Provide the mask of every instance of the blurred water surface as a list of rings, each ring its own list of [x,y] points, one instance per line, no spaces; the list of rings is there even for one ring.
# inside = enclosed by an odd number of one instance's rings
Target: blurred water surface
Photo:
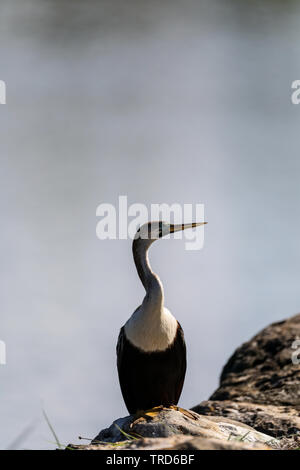
[[[161,241],[151,249],[151,262],[165,284],[166,303],[184,327],[188,349],[188,372],[180,404],[187,408],[208,397],[217,386],[220,369],[235,347],[267,324],[299,311],[300,220],[299,216],[300,176],[299,141],[300,107],[290,105],[291,82],[300,78],[299,2],[293,1],[184,1],[2,0],[0,8],[0,78],[7,83],[7,105],[0,106],[1,304],[0,337],[7,345],[7,366],[0,366],[0,448],[8,447],[27,426],[35,427],[18,448],[54,448],[52,437],[40,411],[45,408],[62,443],[76,442],[78,434],[91,437],[115,418],[126,414],[118,385],[115,361],[115,346],[119,329],[142,299],[143,291],[133,266],[130,241],[99,241],[95,234],[97,205],[102,202],[117,203],[119,195],[128,195],[128,203],[204,203],[207,218],[204,250],[186,252],[182,240]]]

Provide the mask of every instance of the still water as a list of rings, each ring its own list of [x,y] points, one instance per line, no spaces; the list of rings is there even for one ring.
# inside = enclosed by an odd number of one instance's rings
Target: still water
[[[55,448],[54,440],[41,412],[45,409],[62,444],[76,442],[79,435],[92,438],[115,418],[126,414],[118,385],[115,360],[115,346],[119,328],[142,300],[143,291],[132,261],[130,240],[100,241],[96,238],[96,207],[102,202],[117,204],[119,195],[128,195],[128,203],[205,203],[205,243],[202,251],[186,251],[182,240],[159,241],[151,250],[151,263],[164,282],[166,303],[185,329],[188,352],[188,371],[180,405],[188,408],[209,397],[216,387],[221,368],[234,349],[267,324],[299,312],[300,221],[299,217],[300,175],[299,143],[300,107],[291,105],[291,82],[300,78],[299,2],[286,1],[155,1],[2,0],[0,10],[0,78],[7,84],[7,104],[0,106],[1,298],[0,340],[6,343],[7,365],[0,365],[0,448]]]

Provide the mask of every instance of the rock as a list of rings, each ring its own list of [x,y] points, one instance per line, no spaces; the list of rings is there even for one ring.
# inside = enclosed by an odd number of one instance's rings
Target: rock
[[[209,400],[201,403],[192,409],[203,415],[222,416],[241,422],[248,425],[259,431],[279,439],[283,437],[290,439],[294,439],[297,434],[300,434],[300,413],[295,409],[291,407],[268,405],[264,405],[230,401],[215,401]]]
[[[110,427],[101,431],[90,445],[69,445],[68,448],[83,450],[95,449],[100,450],[146,449],[183,450],[191,449],[196,450],[209,449],[222,450],[231,449],[238,450],[300,448],[300,364],[292,364],[292,345],[296,339],[300,337],[300,315],[296,315],[288,320],[270,325],[236,350],[223,369],[219,387],[208,400],[201,403],[189,411],[176,407],[166,408],[160,407],[139,416],[128,416],[114,421]]]
[[[202,416],[194,412],[175,407],[171,408],[158,407],[155,411],[150,411],[139,417],[129,416],[114,421],[110,427],[101,431],[90,446],[72,446],[72,448],[87,449],[138,449],[203,449],[267,449],[278,447],[278,442],[270,436],[259,432],[244,424],[228,418],[213,416]]]
[[[144,438],[137,440],[131,440],[123,441],[115,446],[108,443],[84,445],[74,445],[70,444],[66,449],[79,450],[269,450],[268,446],[262,444],[256,443],[249,444],[232,440],[232,441],[216,439],[209,439],[198,437],[179,435],[171,437],[159,438]]]
[[[220,386],[213,394],[209,400],[201,403],[192,409],[200,414],[227,417],[248,425],[259,431],[281,439],[281,445],[288,447],[299,447],[300,435],[300,365],[292,363],[292,345],[295,340],[300,337],[300,315],[296,315],[288,320],[273,324],[263,330],[252,339],[239,347],[226,364],[221,375]]]
[[[292,345],[296,338],[300,338],[300,316],[299,314],[287,320],[270,325],[236,350],[223,369],[221,376],[220,386],[209,399],[218,401],[229,400],[261,404],[291,406],[300,410],[300,366],[292,363]]]

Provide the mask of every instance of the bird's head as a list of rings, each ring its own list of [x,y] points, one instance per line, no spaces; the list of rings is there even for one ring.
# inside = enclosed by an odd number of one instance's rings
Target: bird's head
[[[167,235],[190,228],[195,228],[202,225],[206,224],[207,222],[190,223],[182,224],[173,224],[167,223],[163,221],[152,221],[144,224],[138,229],[135,236],[135,240],[140,239],[145,240],[154,241]]]

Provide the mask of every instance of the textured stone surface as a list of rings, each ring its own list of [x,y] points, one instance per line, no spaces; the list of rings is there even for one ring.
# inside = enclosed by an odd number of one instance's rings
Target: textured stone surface
[[[91,445],[69,446],[75,449],[115,449],[165,449],[169,450],[202,449],[224,450],[229,449],[243,449],[300,448],[300,364],[292,364],[292,353],[296,353],[292,348],[293,341],[300,338],[300,315],[296,315],[288,320],[270,325],[236,350],[223,369],[219,386],[210,399],[199,404],[190,411],[173,408],[159,408],[154,412],[149,412],[139,417],[128,416],[117,420],[108,428],[101,431]]]
[[[280,439],[281,437],[294,438],[298,433],[300,436],[300,413],[292,407],[277,406],[271,405],[264,405],[249,403],[237,402],[227,401],[205,401],[192,409],[202,415],[221,416],[226,417],[248,425],[259,431]]]
[[[224,417],[208,416],[201,416],[197,413],[181,409],[160,408],[153,412],[149,412],[142,416],[136,418],[129,416],[117,420],[108,428],[101,431],[90,446],[72,446],[72,448],[83,449],[112,449],[116,450],[133,449],[207,449],[267,449],[279,447],[277,441],[270,436],[256,431],[252,428],[246,425]]]
[[[229,400],[259,404],[292,406],[300,411],[300,365],[293,365],[291,357],[293,352],[292,345],[296,338],[300,338],[300,316],[299,314],[287,320],[270,325],[236,350],[223,369],[221,376],[220,386],[209,399],[218,401]]]
[[[209,401],[204,401],[192,409],[201,414],[215,416],[222,416],[233,419],[251,426],[257,430],[281,439],[281,445],[288,447],[300,447],[300,364],[292,364],[292,353],[297,353],[292,347],[293,342],[300,337],[300,315],[296,315],[288,320],[270,325],[236,350],[223,369],[219,388],[214,392]]]
[[[172,437],[158,438],[145,438],[137,440],[124,441],[117,445],[112,445],[107,443],[96,445],[69,445],[68,448],[76,450],[269,450],[270,448],[264,444],[254,443],[250,444],[233,440],[208,439],[206,438],[180,435],[177,435]]]

